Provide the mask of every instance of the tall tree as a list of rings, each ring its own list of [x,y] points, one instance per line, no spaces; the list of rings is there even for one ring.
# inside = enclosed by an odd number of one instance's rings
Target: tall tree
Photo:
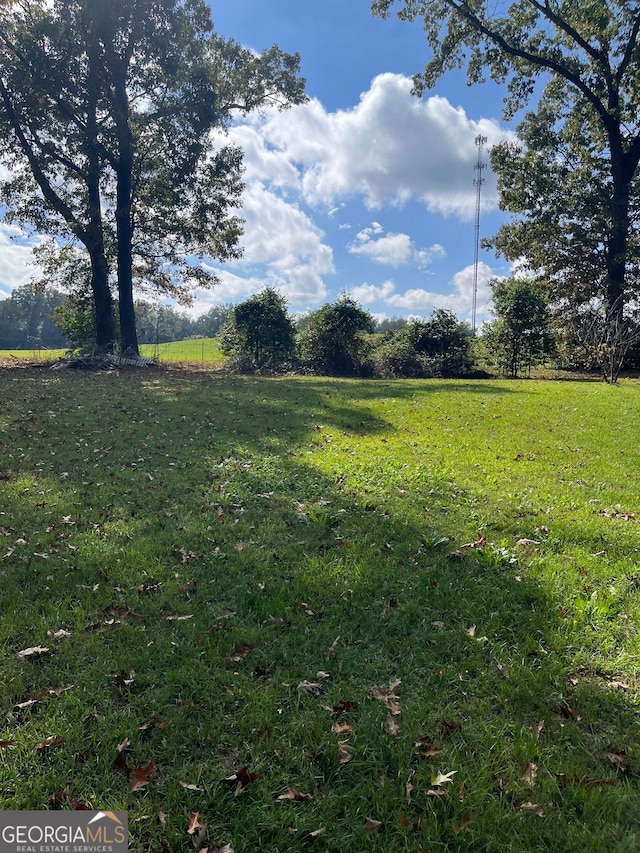
[[[634,197],[640,159],[640,9],[636,0],[519,0],[486,3],[482,0],[400,0],[399,16],[407,20],[423,18],[427,42],[434,56],[414,79],[417,93],[433,85],[445,71],[466,65],[469,83],[481,83],[486,73],[498,83],[506,83],[505,114],[510,119],[535,93],[540,82],[545,84],[537,110],[526,117],[522,131],[529,146],[542,141],[542,154],[520,155],[507,145],[497,149],[492,161],[500,177],[504,207],[536,221],[535,251],[526,253],[527,226],[503,229],[495,244],[510,257],[522,251],[536,263],[547,246],[555,255],[554,273],[564,268],[574,282],[583,278],[582,247],[589,252],[593,265],[601,264],[603,272],[598,278],[610,321],[617,322],[638,283],[630,237],[636,211]],[[581,190],[575,199],[559,198],[558,176],[570,176]],[[373,13],[386,17],[399,0],[373,0]],[[510,159],[515,153],[525,169],[520,175]],[[553,214],[558,203],[563,214]],[[550,190],[548,204],[543,197]]]
[[[524,369],[528,370],[555,354],[555,341],[551,324],[551,317],[546,294],[540,286],[528,279],[496,279],[491,282],[494,321],[483,326],[483,336],[488,350],[494,357],[504,372],[515,378]]]
[[[29,224],[37,230],[75,240],[85,248],[90,258],[90,285],[96,310],[96,344],[110,349],[115,339],[110,284],[102,218],[101,163],[98,148],[99,72],[92,57],[84,54],[82,43],[77,40],[77,28],[69,28],[63,14],[55,16],[45,3],[2,1],[0,9],[0,158],[13,177],[2,184],[2,199],[7,206],[5,217],[9,220]]]
[[[19,139],[34,112],[42,119],[38,146],[21,146],[18,156],[3,152],[13,168],[20,167],[23,183],[11,181],[5,195],[13,200],[14,218],[33,223],[26,195],[37,186],[39,208],[46,213],[35,227],[49,226],[50,233],[71,235],[89,250],[89,240],[67,210],[55,196],[64,168],[73,175],[76,191],[69,197],[86,201],[81,221],[95,219],[102,232],[104,258],[113,261],[117,272],[121,348],[137,351],[133,294],[134,284],[150,285],[187,300],[193,284],[211,285],[217,279],[192,261],[204,255],[222,260],[238,256],[241,221],[233,213],[241,196],[241,152],[234,146],[215,144],[214,133],[225,129],[232,115],[275,103],[281,107],[304,100],[304,80],[298,77],[300,57],[283,53],[275,46],[260,56],[214,34],[208,5],[202,0],[0,0],[0,34],[4,35],[4,51],[0,57],[0,73],[8,78],[3,90],[4,116]],[[21,10],[22,49],[16,50],[14,10]],[[33,40],[34,21],[51,30],[45,39]],[[53,150],[59,155],[43,170],[43,156]],[[60,32],[76,52],[59,50]],[[108,308],[95,302],[98,322]],[[25,105],[21,114],[14,110],[15,101]],[[42,67],[51,68],[51,75],[41,74]],[[90,186],[89,173],[96,178]]]

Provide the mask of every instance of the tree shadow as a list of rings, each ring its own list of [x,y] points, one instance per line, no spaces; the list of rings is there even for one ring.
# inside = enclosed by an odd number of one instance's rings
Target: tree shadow
[[[568,643],[566,604],[537,575],[535,554],[502,544],[513,532],[497,517],[488,543],[449,508],[478,501],[437,470],[417,465],[407,489],[407,473],[367,444],[369,435],[392,438],[397,424],[367,407],[371,400],[411,398],[434,389],[463,393],[459,383],[358,383],[308,380],[214,379],[206,375],[149,378],[121,377],[61,378],[23,388],[23,400],[3,425],[0,470],[12,470],[4,484],[7,539],[27,541],[4,561],[5,583],[19,587],[29,620],[7,639],[12,650],[44,640],[52,614],[65,612],[93,641],[86,650],[62,649],[34,673],[17,675],[5,704],[67,677],[86,694],[68,714],[86,713],[88,696],[108,704],[97,666],[89,668],[88,655],[98,655],[101,669],[136,670],[136,683],[122,709],[138,726],[165,719],[169,706],[175,727],[146,729],[140,740],[168,774],[199,773],[223,830],[233,833],[237,850],[305,850],[305,839],[286,835],[286,821],[271,809],[273,790],[286,790],[297,778],[316,786],[318,819],[331,820],[321,848],[359,853],[368,839],[338,833],[338,826],[362,824],[373,810],[384,826],[371,849],[424,849],[436,840],[446,850],[572,850],[632,849],[640,729],[633,691],[615,684],[615,671],[596,671]],[[251,760],[267,777],[255,794],[235,799],[225,792],[224,778]],[[354,758],[342,765],[332,724],[343,721],[356,730]],[[363,467],[351,464],[351,446],[332,435],[339,430],[362,438]],[[457,772],[455,793],[444,796],[432,780],[437,772]],[[153,658],[146,649],[144,621],[162,624]],[[212,743],[198,721],[220,717],[222,734]],[[258,683],[262,712],[243,701]],[[96,747],[108,765],[112,742]],[[318,685],[319,696],[297,688],[304,682]]]

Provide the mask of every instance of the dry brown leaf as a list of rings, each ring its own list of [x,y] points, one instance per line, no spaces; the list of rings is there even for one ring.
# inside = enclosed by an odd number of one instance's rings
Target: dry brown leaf
[[[332,728],[333,731],[338,734],[352,733],[355,731],[354,727],[349,724],[345,723],[335,723]]]
[[[519,808],[524,811],[528,811],[537,815],[542,818],[544,815],[543,807],[541,805],[530,802],[526,802],[521,804]]]
[[[523,774],[522,779],[525,783],[532,787],[533,787],[537,773],[537,766],[535,763],[529,762],[526,767]]]
[[[289,787],[286,793],[280,795],[277,799],[280,800],[307,801],[312,799],[313,795],[309,793],[302,792],[294,788]]]
[[[453,829],[456,834],[465,831],[469,831],[471,828],[471,817],[469,813],[464,813],[458,822],[453,824]]]
[[[186,615],[171,615],[166,617],[166,621],[184,621],[189,620],[193,618],[193,614]]]
[[[193,835],[197,829],[201,829],[205,826],[199,822],[200,813],[198,812],[188,813],[188,822],[187,834]]]
[[[309,838],[313,838],[317,837],[325,832],[325,828],[319,828],[319,829],[309,832]]]
[[[155,765],[154,762],[150,762],[145,768],[140,763],[132,773],[130,779],[130,785],[131,791],[140,791],[145,789],[149,781],[149,777],[155,769]]]
[[[444,622],[440,620],[436,620],[431,623],[432,627],[433,627],[438,630],[444,630],[446,626]]]
[[[539,541],[527,538],[522,538],[517,541],[516,545],[524,547],[531,546],[537,546],[541,543]]]
[[[44,740],[40,743],[36,744],[35,749],[39,750],[47,748],[54,747],[63,743],[66,741],[66,737],[59,737],[49,736]]]
[[[35,647],[30,647],[22,650],[16,654],[16,658],[20,661],[32,660],[50,654],[50,649],[46,647],[37,646]]]
[[[472,638],[476,637],[475,636],[476,630],[477,625],[473,624],[467,629],[467,634]]]
[[[399,735],[399,726],[398,722],[393,714],[388,714],[386,720],[387,731],[392,735],[395,736]]]
[[[412,780],[416,772],[412,770],[408,777],[407,781],[405,785],[405,795],[407,803],[410,803],[411,799],[411,795],[414,789],[414,785],[412,784]]]
[[[260,643],[256,642],[257,643],[245,644],[241,644],[237,646],[232,654],[231,654],[229,659],[233,662],[240,662],[246,658],[249,653],[259,647]]]
[[[379,830],[382,825],[382,821],[376,820],[370,817],[367,817],[363,829],[366,835],[371,835],[375,833]]]
[[[539,741],[542,732],[544,728],[544,721],[540,721],[534,729],[536,741]]]
[[[427,796],[431,796],[442,797],[446,796],[446,791],[441,788],[429,788],[427,791]]]
[[[58,642],[67,637],[71,636],[71,632],[64,629],[59,629],[55,632],[49,631],[47,633],[47,637],[52,640]]]
[[[306,692],[312,695],[319,696],[322,694],[324,688],[322,684],[317,682],[302,681],[298,686],[298,690]]]
[[[626,761],[626,754],[612,751],[607,751],[603,753],[603,757],[605,757],[619,769],[624,770]]]
[[[183,788],[187,790],[194,791],[202,791],[205,790],[193,784],[186,783],[182,781],[179,781],[179,785]]]
[[[346,764],[351,760],[354,747],[346,742],[342,742],[338,744],[339,758],[340,764]]]
[[[325,651],[325,658],[329,659],[336,651],[338,642],[341,636],[338,636],[333,642]]]

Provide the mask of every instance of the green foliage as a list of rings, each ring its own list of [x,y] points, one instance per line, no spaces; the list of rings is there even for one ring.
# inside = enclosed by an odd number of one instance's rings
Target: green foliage
[[[28,0],[0,5],[0,26],[4,35],[0,47],[0,160],[12,176],[3,186],[6,217],[82,247],[91,259],[89,280],[95,311],[97,344],[113,346],[111,276],[117,274],[121,350],[137,350],[133,295],[134,286],[149,288],[187,303],[194,288],[213,285],[217,277],[193,258],[226,259],[239,257],[242,222],[236,214],[242,191],[242,151],[224,142],[222,132],[235,116],[266,106],[284,107],[305,101],[298,54],[285,54],[275,45],[260,55],[214,33],[209,6],[202,0],[112,0],[108,4],[87,0]]]
[[[390,335],[377,347],[373,357],[376,374],[386,377],[442,377],[462,376],[473,368],[473,346],[474,336],[468,324],[459,322],[452,312],[437,308],[427,320],[414,320],[409,322],[400,330]]]
[[[547,296],[539,285],[527,279],[496,279],[492,283],[493,312],[497,320],[483,326],[483,333],[488,351],[506,374],[515,377],[524,370],[530,371],[531,367],[548,359],[555,354],[555,342]]]
[[[233,308],[230,321],[220,335],[221,346],[225,353],[234,357],[237,363],[255,368],[278,365],[291,359],[295,351],[295,325],[287,310],[286,299],[271,288],[266,289]]]
[[[66,346],[67,341],[56,324],[56,311],[65,299],[63,294],[55,290],[44,290],[31,284],[27,284],[13,290],[8,298],[0,301],[0,348],[39,348],[40,344],[50,348]]]
[[[482,83],[487,73],[497,84],[506,84],[505,115],[509,120],[537,93],[541,79],[545,85],[535,111],[528,112],[518,129],[521,143],[507,142],[495,146],[490,158],[497,174],[501,207],[519,218],[503,226],[490,244],[511,260],[525,258],[533,270],[577,310],[594,297],[604,300],[606,323],[614,327],[604,338],[617,340],[626,306],[637,302],[640,259],[637,225],[640,176],[640,16],[636,0],[597,0],[559,3],[519,0],[498,6],[467,0],[373,0],[373,12],[385,18],[399,4],[401,19],[421,18],[432,57],[422,73],[414,78],[417,93],[433,85],[446,71],[466,66],[469,83]],[[620,363],[624,352],[614,352],[613,363]]]
[[[333,303],[326,304],[306,318],[304,327],[300,335],[300,349],[302,359],[316,370],[331,375],[347,376],[360,374],[365,368],[370,347],[365,334],[374,332],[375,322],[372,316],[346,294]]]

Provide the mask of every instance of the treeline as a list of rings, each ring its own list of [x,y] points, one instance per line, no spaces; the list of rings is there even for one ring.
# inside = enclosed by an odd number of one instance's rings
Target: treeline
[[[77,300],[56,289],[41,289],[28,284],[14,290],[8,298],[0,301],[0,350],[37,348],[62,349],[90,348],[93,334],[93,312],[84,310]],[[161,343],[184,340],[195,337],[215,337],[226,323],[232,309],[230,305],[214,306],[207,312],[196,318],[168,306],[139,301],[135,305],[137,336],[142,343]]]

